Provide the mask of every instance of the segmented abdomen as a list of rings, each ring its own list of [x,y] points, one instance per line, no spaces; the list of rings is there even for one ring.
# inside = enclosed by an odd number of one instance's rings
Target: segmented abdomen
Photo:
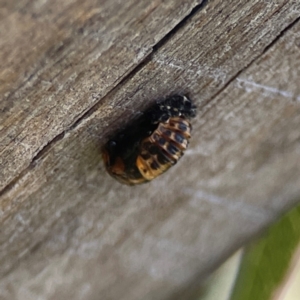
[[[143,177],[147,180],[151,180],[164,172],[177,162],[184,153],[187,147],[192,127],[190,123],[187,119],[180,117],[171,117],[168,121],[159,123],[158,128],[148,137],[141,142],[141,146],[140,153],[137,158],[136,164]]]

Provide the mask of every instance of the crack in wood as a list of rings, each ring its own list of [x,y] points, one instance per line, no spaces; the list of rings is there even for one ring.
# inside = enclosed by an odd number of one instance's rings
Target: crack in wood
[[[128,70],[128,73],[123,76],[120,76],[121,79],[115,82],[117,84],[104,95],[86,112],[81,116],[67,129],[63,132],[59,134],[50,141],[33,157],[28,167],[21,171],[20,174],[4,187],[0,192],[0,197],[13,188],[14,185],[30,170],[34,167],[37,161],[51,149],[53,145],[64,137],[65,133],[73,130],[85,119],[92,115],[99,107],[104,99],[110,95],[116,89],[121,85],[128,81],[138,73],[145,65],[151,61],[153,53],[158,51],[180,28],[184,26],[189,18],[194,15],[206,6],[209,0],[203,0],[200,4],[196,5],[188,15],[182,20],[166,35],[152,47],[152,51],[136,66],[132,70]],[[29,80],[26,80],[18,89],[26,85]],[[12,95],[11,93],[7,99]]]
[[[18,176],[6,185],[0,192],[0,197],[12,189],[17,182],[30,170],[35,167],[37,161],[47,154],[50,149],[59,141],[64,138],[66,132],[70,132],[76,128],[84,120],[91,116],[99,107],[105,98],[112,94],[117,89],[132,78],[144,67],[153,60],[154,56],[159,50],[164,45],[169,41],[171,37],[175,35],[191,18],[205,8],[208,4],[210,0],[203,0],[200,4],[196,5],[187,16],[182,19],[177,25],[152,47],[152,51],[137,65],[134,67],[118,81],[115,86],[104,95],[98,101],[63,132],[59,134],[50,141],[33,157],[28,167],[21,171]],[[249,68],[249,67],[278,42],[285,34],[287,32],[297,24],[300,19],[299,17],[285,27],[264,49],[260,55],[256,57],[248,64],[233,76],[214,94],[204,103],[202,107],[206,106],[208,104],[226,89],[233,82],[239,77],[239,75]],[[209,109],[201,115],[204,116],[209,110]]]
[[[270,44],[266,46],[261,55],[261,56],[267,52],[269,51],[269,49],[273,47],[278,41],[279,40],[284,36],[287,31],[288,31],[299,22],[300,18],[300,17],[299,17],[294,20],[294,21],[284,28]]]

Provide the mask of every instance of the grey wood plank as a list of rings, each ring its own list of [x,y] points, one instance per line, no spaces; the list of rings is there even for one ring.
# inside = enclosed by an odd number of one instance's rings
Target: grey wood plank
[[[208,2],[204,8],[192,16],[171,36],[158,46],[151,58],[106,96],[94,95],[100,102],[63,135],[51,143],[34,161],[30,168],[1,196],[2,224],[0,239],[1,247],[0,257],[1,265],[0,295],[5,299],[43,298],[48,299],[101,299],[185,299],[193,296],[201,279],[236,249],[255,236],[279,215],[299,201],[300,188],[299,117],[299,4],[288,1],[242,3],[238,1],[223,2],[218,0]],[[195,122],[190,148],[180,162],[164,175],[146,185],[130,187],[120,185],[106,174],[101,162],[100,148],[110,134],[138,114],[139,110],[171,92],[188,92],[199,106],[199,115]]]

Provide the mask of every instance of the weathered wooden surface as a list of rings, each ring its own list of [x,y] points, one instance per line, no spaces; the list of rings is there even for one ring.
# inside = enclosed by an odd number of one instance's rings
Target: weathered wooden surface
[[[106,20],[95,18],[91,26],[96,29],[107,23],[100,36],[117,35],[104,59],[99,60],[99,51],[80,38],[80,44],[72,32],[77,32],[73,20],[92,11],[87,4],[74,6],[77,12],[67,23],[64,14],[68,12],[53,6],[52,15],[71,31],[68,46],[64,55],[46,52],[44,48],[40,48],[43,63],[37,63],[37,54],[27,66],[22,58],[14,67],[26,69],[35,66],[35,86],[22,76],[16,80],[16,85],[6,84],[7,93],[12,93],[14,101],[4,101],[0,104],[16,103],[3,112],[1,139],[8,141],[0,158],[4,160],[1,182],[4,188],[1,198],[2,222],[0,239],[1,245],[0,296],[4,299],[100,299],[141,299],[191,299],[201,278],[234,250],[252,237],[300,198],[300,67],[300,5],[294,1],[227,1],[215,0],[201,6],[163,41],[156,46],[151,56],[119,84],[124,75],[129,73],[162,37],[189,12],[192,5],[180,6],[164,4],[165,13],[158,8],[150,11],[165,20],[166,11],[174,13],[173,20],[166,29],[156,21],[146,37],[139,25],[148,14],[146,8],[136,6],[134,13],[114,2]],[[121,186],[106,174],[101,163],[99,149],[108,135],[135,115],[149,103],[174,91],[189,93],[199,106],[199,115],[195,122],[190,148],[181,162],[160,178],[146,185],[134,187]],[[123,40],[121,26],[131,48],[147,49],[139,60],[134,52],[123,60],[124,54],[118,56]],[[15,17],[16,43],[23,37],[26,26],[19,24],[22,20]],[[8,18],[15,14],[15,6],[6,7],[10,13],[0,24],[10,24]],[[45,85],[42,74],[43,70],[52,78],[60,77]],[[46,30],[43,34],[53,48],[57,43]],[[24,139],[28,139],[26,155],[19,150]],[[118,19],[132,20],[132,15],[140,21],[119,24]],[[51,115],[47,100],[57,105]],[[94,40],[93,29],[83,37]],[[163,4],[148,0],[146,7]],[[28,49],[34,50],[32,41],[27,45]],[[38,8],[30,5],[27,12]],[[43,18],[49,16],[41,9]],[[74,64],[80,62],[79,72]],[[55,60],[65,61],[65,66]],[[48,147],[38,152],[48,142]],[[39,128],[34,131],[37,122]]]
[[[92,0],[48,1],[14,0],[5,5],[5,1],[1,0],[3,7],[1,11],[1,22],[0,57],[1,61],[0,82],[0,92],[2,96],[0,102],[1,133],[0,140],[1,150],[0,190],[9,183],[27,167],[35,155],[56,136],[68,128],[89,109],[152,51],[152,47],[159,41],[197,5],[201,0],[178,1],[174,0],[164,2],[158,1],[142,1],[138,0],[128,1]],[[92,97],[96,92],[98,97]]]

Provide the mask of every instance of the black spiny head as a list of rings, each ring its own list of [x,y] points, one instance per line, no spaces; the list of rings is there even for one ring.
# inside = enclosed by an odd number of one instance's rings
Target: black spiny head
[[[151,116],[152,122],[154,123],[163,122],[167,121],[170,117],[182,117],[188,119],[190,119],[196,116],[196,107],[187,96],[178,95],[174,95],[167,98],[163,101],[158,103],[155,107],[151,108],[148,112]]]

